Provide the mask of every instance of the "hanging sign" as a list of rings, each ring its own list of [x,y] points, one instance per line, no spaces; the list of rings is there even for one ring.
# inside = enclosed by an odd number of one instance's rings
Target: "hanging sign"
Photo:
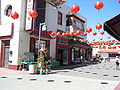
[[[27,5],[26,18],[26,25],[25,23],[26,27],[25,25],[25,30],[31,31],[32,29],[32,17],[28,14],[30,13],[28,12],[33,10],[33,0],[27,0]]]

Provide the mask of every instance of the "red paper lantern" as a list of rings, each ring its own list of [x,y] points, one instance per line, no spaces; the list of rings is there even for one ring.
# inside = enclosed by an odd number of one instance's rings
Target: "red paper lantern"
[[[96,29],[100,30],[102,27],[102,25],[98,23],[96,26]]]
[[[55,35],[59,37],[60,36],[60,32],[56,32],[58,33]]]
[[[98,1],[94,4],[94,8],[98,9],[98,10],[102,9],[104,5],[103,2],[99,1]]]
[[[120,3],[120,0],[117,1]]]
[[[79,30],[77,30],[76,33],[76,35],[81,35],[82,32]]]
[[[73,6],[72,4],[71,10],[73,13],[77,13],[80,9],[80,7],[78,5],[74,4]]]
[[[120,49],[120,46],[118,46],[119,47]]]
[[[66,36],[69,36],[69,34],[70,33],[66,32]]]
[[[29,15],[33,18],[36,18],[38,15],[37,11],[33,10],[31,11],[29,11]]]
[[[87,33],[85,32],[82,34],[85,36],[87,36]]]
[[[11,17],[14,19],[18,19],[19,15],[17,12],[15,12],[11,14]]]
[[[66,35],[65,31],[64,33],[63,31],[62,36],[65,37]]]
[[[52,34],[50,35],[55,36],[55,33],[53,32],[50,33]]]
[[[108,39],[110,38],[109,36]]]
[[[102,32],[99,33],[103,35],[104,33],[104,32],[103,30]]]
[[[86,32],[90,33],[92,30],[92,28],[88,27],[87,29],[86,27]]]
[[[73,32],[69,32],[69,36],[73,36],[75,34]]]
[[[93,35],[97,35],[96,31],[95,33],[94,31]]]
[[[100,40],[103,40],[103,38],[100,38]]]

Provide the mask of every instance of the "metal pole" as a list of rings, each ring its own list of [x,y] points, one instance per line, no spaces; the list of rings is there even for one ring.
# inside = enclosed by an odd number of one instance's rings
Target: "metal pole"
[[[39,37],[38,44],[38,58],[40,55],[39,51],[40,49],[40,42],[41,32],[41,28],[42,24],[40,22],[39,27],[39,34],[38,32],[39,36],[38,39]]]

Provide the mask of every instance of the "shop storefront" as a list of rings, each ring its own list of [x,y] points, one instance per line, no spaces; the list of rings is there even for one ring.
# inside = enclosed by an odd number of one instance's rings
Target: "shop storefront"
[[[60,63],[60,65],[69,65],[70,63],[70,52],[69,39],[67,38],[62,37],[58,37],[57,39],[56,46],[56,57],[57,59]]]
[[[56,46],[57,44],[56,49],[56,56],[57,60],[61,63],[59,64],[64,65],[75,64],[80,63],[78,64],[84,63],[85,60],[90,60],[90,59],[92,55],[92,48],[87,44],[83,42],[78,42],[80,41],[76,42],[78,41],[75,42],[72,40],[68,38],[60,37],[57,38],[57,42]]]
[[[81,63],[79,64],[84,63],[85,60],[89,60],[90,59],[92,55],[92,51],[91,47],[87,44],[83,42],[79,42],[75,41],[75,42],[71,40],[70,39],[71,52],[70,51],[71,59],[71,64]]]

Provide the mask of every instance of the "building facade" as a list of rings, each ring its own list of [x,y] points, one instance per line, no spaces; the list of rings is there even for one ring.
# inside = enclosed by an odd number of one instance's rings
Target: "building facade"
[[[44,0],[2,0],[1,3],[1,16],[0,35],[0,67],[8,67],[12,69],[17,69],[19,62],[18,57],[25,54],[26,52],[29,53],[33,53],[34,55],[34,60],[35,62],[38,56],[38,50],[39,34],[39,30],[41,35],[40,37],[40,41],[41,47],[46,48],[47,48],[48,52],[48,57],[52,57],[56,60],[60,61],[62,66],[63,65],[67,65],[71,64],[71,60],[77,58],[79,59],[80,62],[80,58],[85,60],[85,55],[91,52],[91,47],[87,44],[85,43],[83,44],[77,41],[76,45],[73,40],[73,42],[70,42],[74,39],[69,37],[63,38],[65,37],[60,37],[52,36],[49,34],[51,31],[56,33],[56,32],[60,31],[61,32],[67,32],[71,30],[74,32],[79,29],[83,33],[86,27],[86,19],[82,16],[78,14],[70,14],[70,7],[69,7],[64,4],[60,5],[59,7],[55,7],[49,3]],[[28,12],[30,11],[28,10],[36,10],[38,13],[38,17],[33,19],[33,18],[29,16]],[[11,18],[11,14],[12,12],[16,12],[19,14],[19,18],[15,19]],[[44,23],[48,26],[46,31],[42,31],[40,29]],[[76,38],[81,39],[85,42],[86,37],[82,35]],[[71,22],[71,24],[67,23],[69,18]],[[81,55],[80,53],[81,50]],[[72,55],[73,57],[70,56]],[[77,56],[74,55],[79,55]]]
[[[103,58],[105,59],[106,58],[111,58],[109,59],[113,60],[117,57],[115,56],[120,56],[120,42],[118,41],[112,40],[108,40],[110,41],[101,41],[96,43],[95,41],[96,44],[93,45],[93,56],[99,55]]]

